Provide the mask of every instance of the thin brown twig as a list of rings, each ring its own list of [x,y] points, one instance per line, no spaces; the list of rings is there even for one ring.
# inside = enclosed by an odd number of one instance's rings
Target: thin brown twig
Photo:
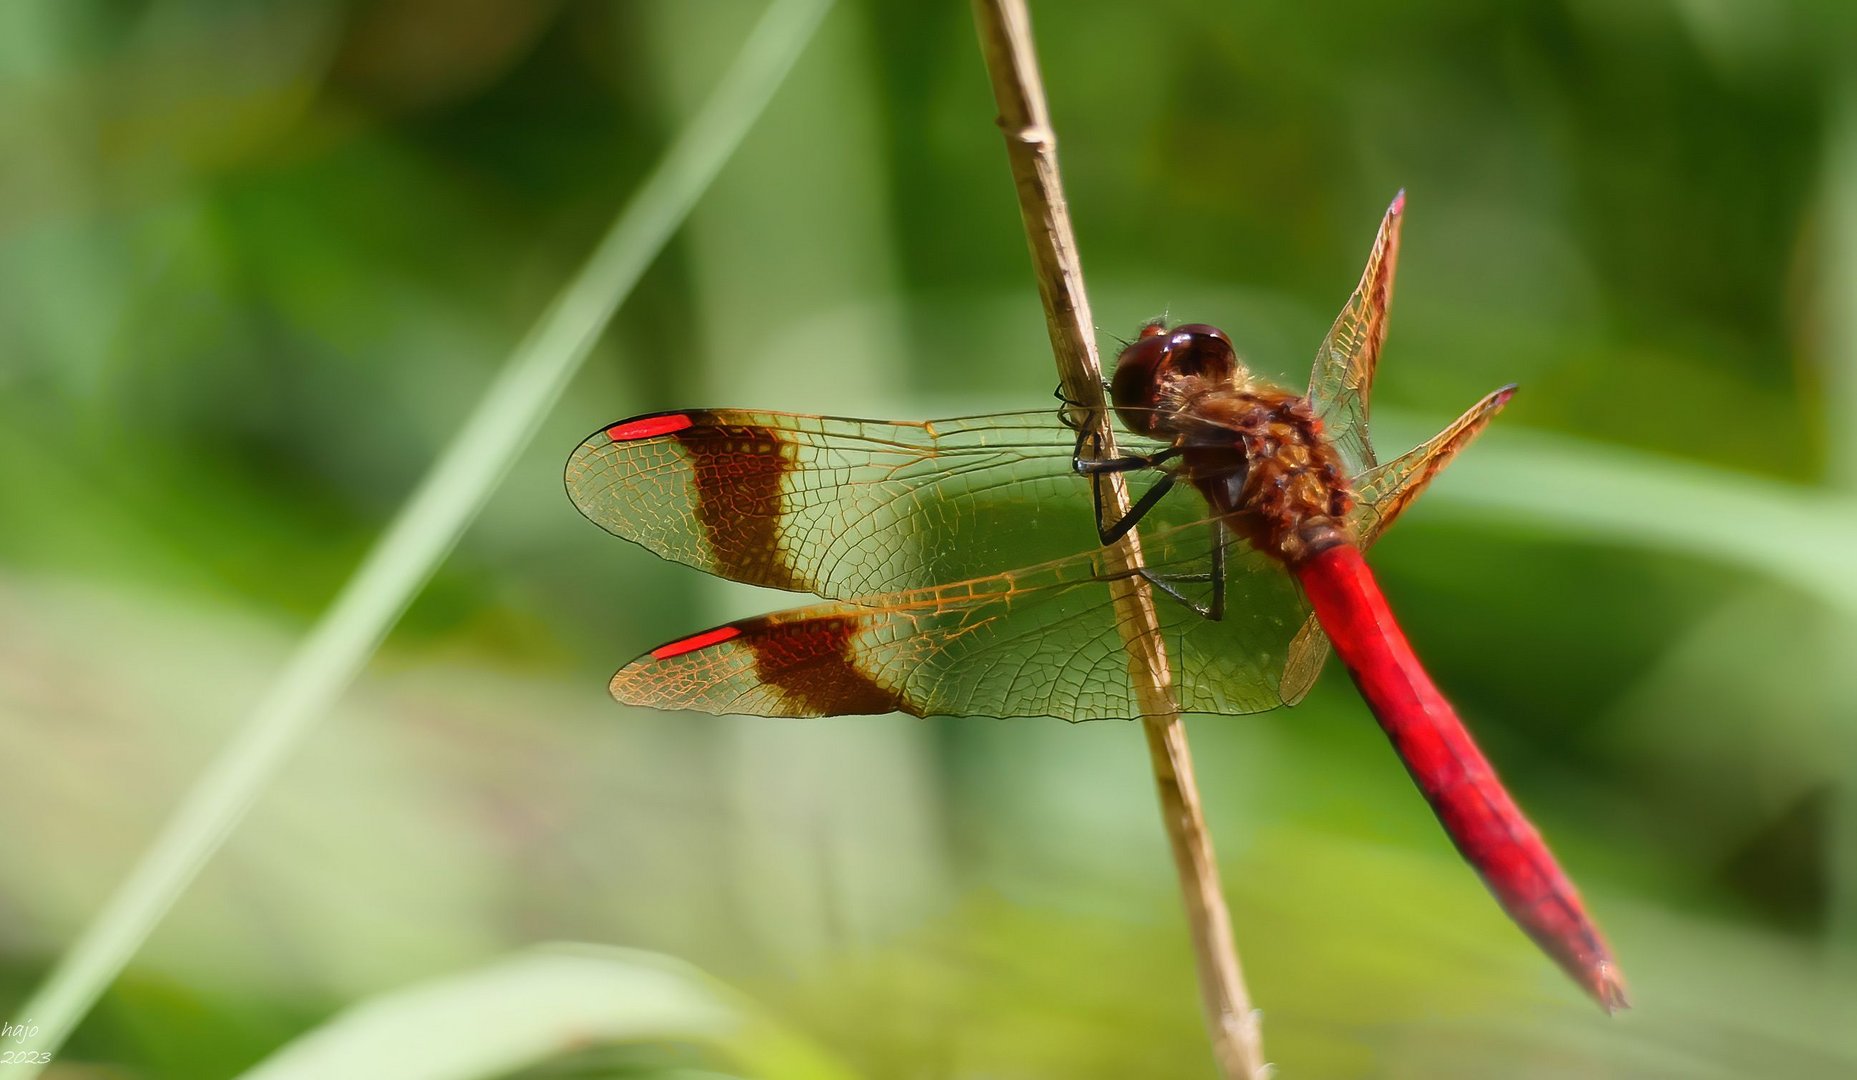
[[[1202,1000],[1215,1060],[1227,1080],[1257,1080],[1267,1075],[1258,1020],[1244,984],[1208,830],[1202,814],[1189,748],[1171,685],[1171,672],[1148,584],[1130,571],[1142,565],[1139,538],[1133,530],[1107,550],[1112,572],[1111,589],[1129,658],[1129,672],[1140,706],[1164,823],[1174,856],[1195,951]],[[1057,364],[1066,397],[1086,410],[1103,457],[1116,454],[1113,433],[1105,408],[1095,333],[1056,161],[1055,145],[1024,0],[974,0],[976,21],[993,88]],[[1130,508],[1122,476],[1109,473],[1104,507],[1107,520],[1119,520]]]

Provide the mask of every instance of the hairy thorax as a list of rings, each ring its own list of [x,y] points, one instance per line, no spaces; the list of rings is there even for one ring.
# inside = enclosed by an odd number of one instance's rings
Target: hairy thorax
[[[1336,451],[1322,435],[1320,423],[1307,399],[1272,387],[1254,384],[1205,391],[1186,399],[1172,419],[1183,453],[1185,474],[1232,530],[1292,566],[1328,547],[1353,540],[1346,524],[1351,501],[1345,469]]]

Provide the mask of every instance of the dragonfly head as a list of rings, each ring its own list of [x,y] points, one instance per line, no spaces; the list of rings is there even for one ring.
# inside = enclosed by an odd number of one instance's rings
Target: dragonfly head
[[[1233,384],[1240,370],[1233,346],[1223,331],[1206,324],[1185,324],[1169,330],[1158,321],[1144,325],[1137,339],[1119,354],[1111,384],[1111,397],[1119,418],[1130,431],[1147,436],[1166,438],[1166,415],[1199,390]]]

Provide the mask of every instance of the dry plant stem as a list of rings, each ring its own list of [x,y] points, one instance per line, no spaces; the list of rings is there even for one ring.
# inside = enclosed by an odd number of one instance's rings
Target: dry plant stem
[[[1139,577],[1123,573],[1112,582],[1112,592],[1129,660],[1129,675],[1146,718],[1144,725],[1165,826],[1173,852],[1194,945],[1202,1000],[1215,1059],[1225,1077],[1252,1080],[1267,1075],[1258,1021],[1244,984],[1209,836],[1202,814],[1186,737],[1171,687],[1170,671],[1149,588]],[[993,86],[1055,356],[1066,396],[1086,409],[1104,457],[1116,454],[1112,428],[1105,410],[1095,333],[1056,162],[1055,148],[1024,0],[973,0],[978,31]],[[1107,552],[1113,570],[1129,570],[1141,566],[1139,538],[1133,529]],[[1121,475],[1107,476],[1105,519],[1118,520],[1130,507]]]

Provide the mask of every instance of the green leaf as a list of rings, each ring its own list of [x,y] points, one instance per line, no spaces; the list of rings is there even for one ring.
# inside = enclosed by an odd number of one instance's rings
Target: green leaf
[[[601,1045],[669,1042],[701,1044],[761,1080],[837,1080],[855,1075],[810,1043],[774,1023],[733,990],[690,965],[661,954],[595,946],[563,945],[534,949],[471,972],[416,985],[354,1005],[244,1074],[244,1080],[320,1080],[337,1075],[351,1080],[455,1080],[498,1076],[570,1052]]]

